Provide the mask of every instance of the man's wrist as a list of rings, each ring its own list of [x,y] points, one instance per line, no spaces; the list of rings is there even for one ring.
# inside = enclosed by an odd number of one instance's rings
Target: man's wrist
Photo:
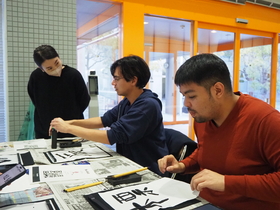
[[[68,121],[67,121],[69,125],[74,125],[76,120],[70,120]]]
[[[184,163],[183,162],[179,162],[179,167],[180,165],[179,169],[180,167],[180,172],[178,173],[185,173],[186,169],[186,167]]]

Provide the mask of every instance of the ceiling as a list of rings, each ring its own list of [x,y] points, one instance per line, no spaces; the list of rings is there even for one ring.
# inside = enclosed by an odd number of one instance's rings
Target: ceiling
[[[154,36],[154,35],[167,38],[179,40],[189,40],[190,36],[188,30],[190,22],[181,20],[175,20],[170,19],[145,16],[145,21],[150,23],[145,25],[145,33],[149,36]],[[81,27],[90,21],[97,17],[105,11],[114,6],[114,4],[106,2],[86,0],[76,0],[77,4],[77,29]],[[103,33],[111,30],[119,26],[119,21],[118,17],[115,17],[105,22],[87,33],[82,35],[83,36],[78,37],[78,45],[91,40],[95,37]],[[221,1],[226,1],[232,3],[239,3],[245,4],[248,2],[257,4],[264,3],[269,4],[270,6],[278,4],[280,9],[280,0],[271,0],[267,1],[261,0],[218,0]],[[218,37],[220,43],[228,42],[232,33],[217,31],[216,35],[211,35],[213,38]],[[210,30],[206,31],[201,31],[203,37],[210,37],[209,34],[205,36],[202,33],[210,33]]]
[[[76,9],[77,21],[77,29],[81,28],[83,26],[113,6],[113,4],[104,2],[100,2],[88,0],[76,0],[76,5],[77,11]],[[116,20],[112,19],[110,21],[105,24],[100,24],[98,27],[94,28],[81,36],[77,37],[77,45],[80,45],[86,42],[93,40],[91,39],[107,31],[109,31],[113,28],[116,28],[118,25],[118,20],[114,19]]]
[[[252,3],[257,4],[259,5],[268,7],[276,9],[280,9],[280,0],[218,0],[220,1],[224,1],[232,3],[241,4]]]
[[[110,3],[97,2],[88,0],[76,0],[77,10],[76,9],[77,15],[77,28],[79,28],[102,13],[114,5],[110,4]]]
[[[77,6],[77,28],[79,28],[100,14],[108,9],[113,6],[113,4],[99,1],[83,0],[76,0]],[[251,3],[258,4],[264,6],[271,7],[276,9],[280,9],[280,0],[218,0],[220,1],[224,1],[232,3],[237,3],[242,4]]]

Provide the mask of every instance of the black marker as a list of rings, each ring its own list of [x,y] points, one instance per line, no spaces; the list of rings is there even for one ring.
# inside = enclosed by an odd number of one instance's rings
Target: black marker
[[[57,132],[53,127],[52,129],[52,135],[51,139],[52,139],[51,147],[52,149],[56,149],[57,147]]]

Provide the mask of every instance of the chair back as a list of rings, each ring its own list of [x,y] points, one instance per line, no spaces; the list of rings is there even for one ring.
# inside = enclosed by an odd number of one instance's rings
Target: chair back
[[[169,148],[169,153],[171,154],[179,161],[187,157],[192,154],[192,153],[197,147],[197,143],[181,132],[173,129],[165,128],[165,133],[167,144],[168,150]],[[177,174],[173,173],[175,174],[170,174],[171,179],[172,178],[190,183],[191,179],[194,174],[188,174],[184,175],[180,174]]]

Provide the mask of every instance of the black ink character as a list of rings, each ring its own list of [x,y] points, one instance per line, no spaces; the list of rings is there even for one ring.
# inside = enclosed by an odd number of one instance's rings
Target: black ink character
[[[164,199],[160,201],[156,202],[157,201],[153,201],[149,202],[149,199],[147,199],[144,206],[141,206],[140,204],[133,202],[133,206],[137,207],[130,210],[144,210],[155,207],[155,206],[162,207],[162,206],[158,204],[160,204],[170,199],[167,198],[165,199]]]
[[[133,193],[129,192],[125,192],[121,193],[116,194],[118,195],[113,195],[114,198],[121,203],[123,202],[121,201],[123,201],[127,202],[136,198],[136,197]]]

